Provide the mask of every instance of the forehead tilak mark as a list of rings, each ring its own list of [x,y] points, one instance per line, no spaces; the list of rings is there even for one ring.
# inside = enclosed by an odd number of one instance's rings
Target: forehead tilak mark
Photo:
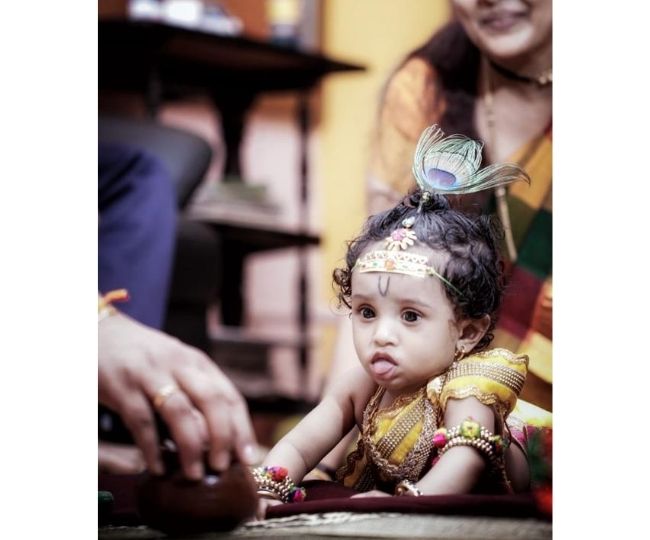
[[[384,297],[388,294],[388,292],[390,281],[390,276],[381,275],[379,276],[378,277],[378,290],[381,296]],[[386,283],[384,287],[382,289],[382,278],[386,278]]]

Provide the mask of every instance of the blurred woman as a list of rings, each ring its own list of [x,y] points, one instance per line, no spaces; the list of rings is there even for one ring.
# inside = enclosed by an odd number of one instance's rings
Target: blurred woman
[[[439,123],[447,134],[459,133],[485,141],[485,157],[492,162],[515,162],[524,168],[532,179],[530,187],[522,183],[489,194],[488,198],[457,201],[463,205],[489,205],[497,211],[506,229],[504,250],[510,263],[508,289],[494,343],[531,356],[531,372],[550,383],[552,336],[551,328],[552,288],[551,282],[552,182],[551,125],[552,121],[552,0],[451,0],[456,19],[431,37],[423,46],[412,52],[389,79],[381,101],[368,180],[369,207],[373,213],[385,208],[414,186],[409,164],[419,135],[428,124]],[[528,398],[550,409],[549,391]]]
[[[387,81],[380,101],[367,180],[368,210],[374,214],[392,206],[415,184],[410,170],[417,139],[426,126],[436,123],[448,134],[458,133],[484,141],[483,154],[487,162],[513,162],[525,169],[531,178],[531,186],[521,182],[478,197],[464,196],[455,202],[460,206],[494,209],[504,224],[505,234],[503,249],[508,263],[508,283],[493,344],[530,356],[530,373],[521,397],[547,409],[551,410],[552,300],[551,261],[552,203],[552,0],[452,0],[454,19],[406,57]],[[356,362],[348,319],[341,324],[330,380],[334,380]],[[340,448],[324,462],[330,465],[339,464]]]

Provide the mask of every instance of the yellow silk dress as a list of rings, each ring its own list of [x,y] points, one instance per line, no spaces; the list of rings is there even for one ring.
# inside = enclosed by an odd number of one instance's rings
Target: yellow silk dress
[[[347,486],[362,492],[377,489],[392,493],[396,484],[405,479],[416,482],[426,474],[436,462],[438,450],[433,446],[433,432],[441,426],[448,399],[462,399],[472,396],[493,409],[495,416],[495,433],[525,448],[521,435],[523,421],[511,414],[517,403],[517,398],[524,384],[528,365],[528,356],[515,354],[505,349],[497,348],[470,355],[452,364],[446,372],[429,381],[413,394],[398,397],[389,407],[379,407],[385,388],[380,386],[369,401],[364,411],[361,433],[355,449],[348,456],[346,462],[337,472],[337,479]],[[508,485],[487,468],[480,485],[490,484],[498,491],[508,491]]]

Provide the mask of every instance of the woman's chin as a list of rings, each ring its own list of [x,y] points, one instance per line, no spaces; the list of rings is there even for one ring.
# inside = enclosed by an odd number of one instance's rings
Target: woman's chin
[[[513,69],[515,66],[508,65],[513,62],[522,63],[536,55],[538,46],[532,40],[531,36],[524,33],[517,33],[508,35],[492,36],[484,40],[481,48],[486,55],[493,61],[503,65],[508,68]]]

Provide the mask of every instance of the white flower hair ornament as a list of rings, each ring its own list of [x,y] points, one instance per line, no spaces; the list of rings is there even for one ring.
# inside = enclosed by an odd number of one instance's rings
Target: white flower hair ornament
[[[471,193],[497,187],[520,180],[530,183],[530,176],[516,164],[493,164],[479,171],[482,158],[482,150],[483,144],[462,135],[452,135],[444,138],[444,132],[435,124],[424,130],[417,144],[412,169],[413,174],[419,187],[425,192],[450,195]]]

